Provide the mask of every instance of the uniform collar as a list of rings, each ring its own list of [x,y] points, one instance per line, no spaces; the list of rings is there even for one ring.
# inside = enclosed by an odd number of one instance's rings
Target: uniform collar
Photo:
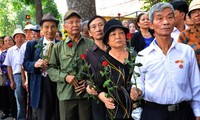
[[[71,38],[68,36],[67,36],[65,40],[65,43],[68,44],[70,42],[72,42]],[[84,40],[82,35],[81,34],[78,42],[78,43],[83,40]]]

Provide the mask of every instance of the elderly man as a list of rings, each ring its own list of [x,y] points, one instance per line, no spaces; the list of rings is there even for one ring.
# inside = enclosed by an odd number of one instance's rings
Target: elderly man
[[[135,67],[136,72],[140,73],[140,76],[136,79],[137,89],[134,85],[131,91],[131,97],[134,101],[141,95],[145,101],[144,109],[141,116],[141,120],[195,120],[195,115],[197,120],[200,120],[200,76],[198,67],[194,51],[190,46],[183,44],[178,43],[171,37],[171,33],[174,27],[175,22],[174,11],[172,6],[168,3],[161,2],[156,4],[151,8],[149,12],[149,16],[151,23],[151,27],[154,31],[155,38],[148,48],[138,53],[141,55],[136,58],[136,63],[141,63],[144,65],[141,67]],[[135,82],[134,78],[132,78],[132,82]]]
[[[56,88],[55,83],[52,82],[49,77],[46,71],[46,69],[48,65],[48,60],[50,56],[52,45],[59,41],[55,39],[56,33],[58,27],[59,21],[54,18],[50,13],[46,13],[48,14],[45,14],[40,22],[41,31],[43,32],[44,36],[44,37],[39,40],[40,41],[36,40],[28,41],[26,48],[23,65],[25,70],[27,71],[30,83],[29,82],[30,90],[30,104],[33,109],[33,113],[32,114],[33,118],[31,119],[42,120],[58,120],[58,103],[56,93]]]
[[[17,105],[17,120],[25,120],[26,116],[25,107],[26,102],[25,101],[25,92],[26,94],[24,87],[23,89],[23,85],[25,81],[24,75],[23,77],[21,74],[21,68],[20,64],[17,63],[16,59],[20,52],[20,48],[25,41],[26,36],[24,32],[22,30],[18,29],[17,28],[14,32],[14,33],[13,37],[16,43],[16,45],[8,49],[7,54],[5,60],[3,64],[7,66],[8,74],[10,81],[10,85],[11,89],[15,90],[15,94]]]
[[[189,12],[188,14],[192,21],[193,21],[194,25],[194,27],[188,29],[183,31],[180,35],[179,38],[178,42],[179,42],[190,45],[195,51],[196,57],[198,62],[199,70],[200,68],[200,1],[198,0],[193,0],[190,5],[189,8]]]
[[[65,15],[64,18],[64,29],[67,31],[68,35],[66,39],[60,42],[54,46],[52,52],[47,71],[52,81],[57,82],[57,94],[59,98],[60,115],[60,119],[63,120],[90,120],[91,110],[91,104],[89,100],[87,98],[88,96],[85,90],[85,85],[86,81],[83,79],[78,77],[77,75],[80,71],[81,70],[82,60],[78,59],[81,54],[85,53],[88,48],[93,45],[93,42],[90,40],[82,37],[80,33],[81,31],[81,18],[78,12],[74,10],[68,10]]]

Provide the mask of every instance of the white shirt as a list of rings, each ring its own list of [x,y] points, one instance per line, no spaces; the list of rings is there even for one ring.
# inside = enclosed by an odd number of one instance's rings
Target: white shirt
[[[55,44],[55,39],[52,42],[47,40],[47,39],[44,37],[44,39],[43,39],[43,45],[45,45],[44,47],[43,55],[46,55],[46,52],[47,52],[47,46],[52,43]],[[46,45],[45,44],[46,44]]]
[[[21,65],[23,64],[25,54],[26,46],[28,41],[25,42],[25,44],[24,42],[20,48],[19,56],[17,58],[17,63]]]
[[[179,36],[181,31],[179,31],[175,26],[171,34],[171,37],[174,38],[175,41],[178,41]],[[185,24],[184,27],[185,25],[185,29],[186,29],[190,28]]]
[[[18,63],[17,62],[16,58],[19,56],[20,48],[19,48],[15,45],[16,46],[12,46],[12,47],[8,49],[7,54],[5,60],[3,64],[7,66],[11,66],[13,74],[13,75],[17,73],[21,73],[21,65]]]
[[[140,90],[142,90],[144,100],[161,104],[174,104],[179,103],[183,101],[191,101],[192,106],[195,116],[200,116],[200,73],[198,67],[197,62],[194,51],[190,46],[181,43],[177,43],[177,42],[173,40],[172,45],[165,56],[162,51],[155,42],[155,39],[150,45],[150,46],[140,52],[138,57],[136,59],[136,63],[141,63],[144,65],[141,67],[135,67],[135,71],[141,74],[141,76],[137,78],[137,85]],[[184,68],[180,68],[180,64],[182,64]],[[134,77],[130,80],[134,83]],[[183,62],[176,63],[178,60]]]
[[[48,48],[47,48],[49,46],[49,44],[51,44],[51,43],[55,44],[55,39],[52,42],[51,41],[49,41],[44,37],[44,39],[43,39],[43,45],[45,45],[44,48],[43,48],[44,50],[43,50],[43,55],[45,56]],[[46,76],[48,74],[46,70],[42,72],[42,74],[45,78]],[[46,44],[46,45],[45,44]]]

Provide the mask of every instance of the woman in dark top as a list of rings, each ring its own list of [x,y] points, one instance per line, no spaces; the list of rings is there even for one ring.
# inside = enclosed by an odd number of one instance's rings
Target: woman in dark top
[[[135,52],[136,51],[138,52],[149,46],[150,44],[153,40],[154,39],[153,30],[150,30],[149,27],[150,22],[149,19],[148,15],[146,13],[142,13],[140,14],[139,14],[136,20],[136,27],[137,27],[139,31],[133,34],[133,36],[131,40],[131,46],[135,48]]]
[[[106,55],[101,58],[102,64],[104,66],[104,70],[100,73],[105,72],[106,68],[108,68],[107,73],[104,77],[104,85],[99,86],[101,89],[98,96],[100,100],[104,103],[107,110],[106,116],[106,120],[109,120],[113,118],[116,120],[127,120],[132,118],[130,116],[132,104],[131,101],[129,94],[131,85],[130,84],[130,79],[132,74],[128,71],[130,71],[130,66],[127,65],[129,64],[125,64],[125,59],[128,59],[130,54],[129,53],[126,48],[126,35],[129,31],[128,28],[123,27],[123,26],[120,21],[113,19],[112,19],[105,24],[104,29],[105,35],[103,40],[104,44],[108,45],[110,48]],[[105,85],[108,81],[108,79],[112,80],[109,82],[107,87],[105,87]]]

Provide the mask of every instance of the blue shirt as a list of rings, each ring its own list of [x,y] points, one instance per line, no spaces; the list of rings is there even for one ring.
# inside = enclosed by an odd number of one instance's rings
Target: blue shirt
[[[144,48],[148,47],[151,43],[153,39],[153,37],[149,37],[151,38],[144,38],[144,40],[146,44]]]

